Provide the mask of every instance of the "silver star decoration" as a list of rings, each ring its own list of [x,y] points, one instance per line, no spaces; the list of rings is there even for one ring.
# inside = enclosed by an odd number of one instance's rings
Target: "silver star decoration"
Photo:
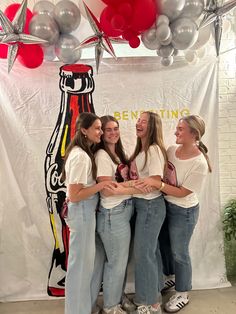
[[[12,22],[6,17],[0,9],[0,23],[2,27],[3,31],[0,32],[0,42],[8,45],[8,73],[10,72],[16,59],[19,47],[19,43],[30,44],[44,44],[48,42],[38,37],[23,33],[24,25],[25,27],[26,18],[27,0],[23,0]]]
[[[204,11],[204,16],[201,22],[200,23],[199,28],[202,28],[214,22],[215,43],[217,57],[218,55],[219,57],[221,39],[222,31],[222,22],[223,24],[222,18],[230,11],[234,8],[236,7],[236,0],[232,0],[227,2],[220,7],[218,5],[216,0],[208,0],[206,4],[206,8]]]
[[[78,47],[75,48],[75,50],[80,49],[92,47],[95,47],[95,53],[96,69],[98,74],[99,67],[103,56],[103,54],[104,50],[110,54],[113,58],[117,59],[114,49],[111,42],[118,43],[126,43],[128,42],[118,37],[109,37],[104,33],[98,20],[97,19],[85,3],[83,3],[85,8],[86,14],[91,27],[95,34],[91,36],[90,36],[81,42]]]

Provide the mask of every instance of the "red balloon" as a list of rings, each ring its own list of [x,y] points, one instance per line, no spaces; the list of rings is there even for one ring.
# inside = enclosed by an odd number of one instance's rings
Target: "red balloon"
[[[125,19],[129,19],[132,15],[132,5],[128,2],[125,2],[121,3],[118,7],[117,12],[122,15]]]
[[[139,47],[140,43],[140,41],[139,37],[135,36],[137,37],[134,37],[129,40],[129,44],[131,48],[135,48]]]
[[[6,59],[8,54],[8,46],[5,44],[0,44],[0,58]]]
[[[43,50],[41,46],[37,44],[23,44],[19,46],[18,54],[17,58],[20,63],[24,66],[28,68],[35,68],[39,67],[42,63],[44,58],[44,55]]]
[[[137,36],[139,34],[131,29],[128,29],[124,31],[122,35],[122,38],[129,41],[131,39]]]
[[[113,17],[115,14],[115,12],[113,8],[108,6],[102,12],[100,16],[100,24],[102,29],[107,36],[111,36],[116,37],[120,36],[122,33],[122,31],[114,28],[111,23],[111,21]]]
[[[115,30],[119,30],[117,31],[122,30],[120,31],[124,30],[125,25],[125,23],[126,25],[125,20],[123,16],[119,14],[115,14],[112,18],[111,20],[111,24],[114,29]]]
[[[20,4],[19,3],[16,3],[9,5],[5,10],[4,12],[11,22],[13,20],[20,6]],[[29,25],[30,21],[33,16],[33,14],[27,7],[26,12],[26,20],[24,28],[24,33],[29,33]]]
[[[134,0],[133,5],[133,18],[131,24],[131,28],[136,31],[138,32],[142,32],[150,28],[154,23],[156,19],[157,11],[157,9],[156,0]]]

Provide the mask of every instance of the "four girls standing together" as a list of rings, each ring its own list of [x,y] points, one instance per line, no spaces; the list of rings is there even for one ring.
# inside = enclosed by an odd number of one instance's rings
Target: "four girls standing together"
[[[175,286],[175,293],[164,306],[166,312],[173,313],[178,311],[188,304],[192,278],[191,260],[189,254],[189,242],[198,219],[199,207],[198,197],[204,179],[211,168],[206,148],[201,139],[205,132],[205,122],[198,116],[192,115],[181,118],[176,128],[176,144],[166,150],[164,145],[161,119],[158,114],[146,111],[142,113],[136,124],[137,143],[132,156],[128,159],[121,142],[118,120],[111,116],[104,116],[100,118],[91,113],[81,113],[76,123],[76,135],[67,148],[63,173],[67,187],[68,211],[66,222],[70,231],[69,253],[65,289],[65,314],[90,314],[96,308],[96,300],[102,283],[103,285],[103,314],[123,314],[130,312],[141,314],[161,314],[161,292]],[[134,247],[135,293],[133,303],[126,298],[124,291],[130,247]],[[132,216],[136,218],[134,235],[132,240],[130,220]]]

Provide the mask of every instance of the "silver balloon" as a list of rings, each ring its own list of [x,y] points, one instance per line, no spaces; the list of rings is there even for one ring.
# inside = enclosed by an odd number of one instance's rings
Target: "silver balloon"
[[[173,55],[174,49],[172,45],[167,45],[169,46],[161,46],[159,50],[157,50],[157,54],[162,57],[171,57],[169,56]]]
[[[41,15],[35,15],[31,20],[29,26],[29,30],[30,34],[38,37],[48,41],[48,44],[45,45],[52,45],[56,43],[54,42],[57,42],[59,35],[59,31],[58,26],[54,19],[48,15],[44,14],[39,14]]]
[[[61,33],[69,33],[75,30],[76,30],[80,23],[81,19],[81,15],[78,7],[72,1],[66,0],[62,0],[55,5],[54,14],[56,22],[57,21]]]
[[[44,56],[44,60],[49,61],[54,61],[56,58],[55,47],[54,45],[50,45],[52,46],[43,47]]]
[[[181,16],[181,17],[183,16],[188,17],[195,20],[200,16],[204,9],[204,0],[186,0],[185,5],[182,11]]]
[[[169,19],[172,20],[176,19],[181,13],[183,8],[184,8],[185,2],[185,0],[156,0],[157,4],[160,9],[161,14],[167,15]]]
[[[55,48],[56,55],[58,59],[64,63],[70,63],[68,64],[76,63],[81,57],[81,50],[79,49],[75,49],[79,44],[80,43],[78,39],[72,35],[70,34],[62,34],[59,38],[58,42],[56,43]]]
[[[38,14],[45,14],[50,15],[53,19],[54,17],[54,10],[55,6],[52,2],[44,0],[40,1],[39,1],[34,5],[33,9],[33,13]]]
[[[156,26],[157,26],[163,23],[169,25],[169,18],[165,15],[159,15],[157,18],[156,22]]]
[[[167,46],[168,45],[172,42],[172,34],[170,31],[170,36],[165,40],[164,41],[160,41],[161,45]]]
[[[162,23],[163,24],[158,25],[156,29],[156,37],[159,41],[163,41],[167,40],[170,36],[171,32],[170,28],[168,24]]]
[[[173,60],[173,56],[169,56],[171,57],[165,57],[161,59],[161,64],[164,66],[168,66],[172,65],[174,58]]]
[[[188,18],[182,17],[183,18],[179,18],[172,23],[171,23],[170,27],[171,27],[173,39],[172,37],[172,43],[173,47],[179,50],[184,50],[191,47],[196,41],[198,37],[198,28],[195,22]]]
[[[156,37],[156,31],[155,29],[151,29],[146,31],[141,34],[141,40],[144,45],[147,49],[154,50],[159,49],[161,45],[159,40]]]

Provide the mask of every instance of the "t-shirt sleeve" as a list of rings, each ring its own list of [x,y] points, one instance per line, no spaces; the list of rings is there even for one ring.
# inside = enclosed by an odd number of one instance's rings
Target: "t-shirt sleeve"
[[[68,171],[66,175],[67,180],[67,184],[82,184],[86,185],[87,184],[89,168],[89,157],[86,156],[78,153],[79,154],[75,155],[69,160]]]
[[[99,150],[96,155],[95,160],[97,167],[97,178],[103,176],[107,176],[112,177],[114,176],[112,164],[112,161],[110,157],[104,150]]]
[[[161,151],[158,146],[150,146],[148,153],[148,158],[149,172],[149,176],[153,176],[158,175],[162,177],[163,177],[164,163],[164,158]]]
[[[203,162],[201,162],[191,169],[187,175],[186,173],[186,176],[182,184],[182,186],[189,190],[198,194],[200,193],[203,182],[206,176],[208,171],[207,169],[207,165]]]

